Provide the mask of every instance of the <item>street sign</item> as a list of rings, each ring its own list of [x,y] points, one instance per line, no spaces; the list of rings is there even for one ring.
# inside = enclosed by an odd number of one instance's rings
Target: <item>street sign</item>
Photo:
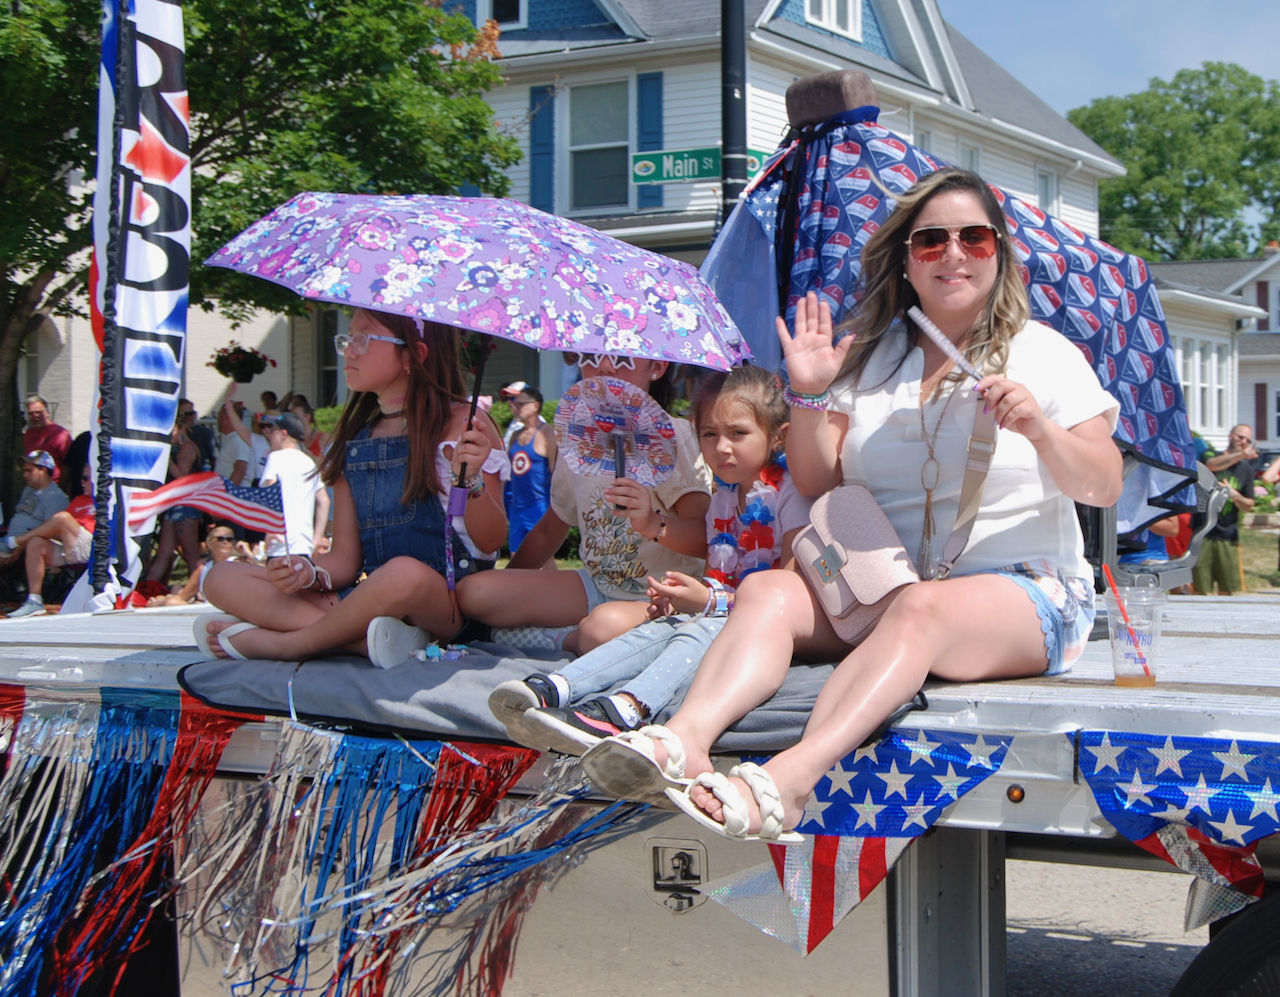
[[[658,184],[704,182],[720,180],[722,173],[721,149],[717,147],[631,153],[632,182],[638,184]],[[767,157],[764,153],[754,150],[748,150],[748,177],[754,176]]]

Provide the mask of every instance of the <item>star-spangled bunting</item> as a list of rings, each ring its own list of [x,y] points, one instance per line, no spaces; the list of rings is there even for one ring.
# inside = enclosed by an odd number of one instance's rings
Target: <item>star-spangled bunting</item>
[[[772,864],[749,869],[704,885],[699,891],[806,956],[885,878],[905,849],[940,817],[946,808],[999,769],[1013,737],[895,728],[877,743],[858,748],[836,764],[816,787],[798,829],[806,835],[804,844],[787,847],[770,845]]]
[[[1279,831],[1280,744],[1209,738],[1096,731],[1078,732],[1080,768],[1104,816],[1127,839],[1215,886],[1231,888],[1242,895],[1240,903],[1262,894],[1263,874],[1253,854],[1258,840]]]
[[[858,750],[838,763],[818,784],[798,830],[805,834],[849,835],[883,837],[914,837],[926,831],[946,808],[998,769],[1012,740],[1010,735],[980,735],[936,730],[895,728],[876,745]]]

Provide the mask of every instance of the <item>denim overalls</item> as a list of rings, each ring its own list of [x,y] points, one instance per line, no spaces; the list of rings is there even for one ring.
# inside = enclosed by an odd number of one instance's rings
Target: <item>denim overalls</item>
[[[370,439],[371,427],[365,427],[348,443],[343,473],[353,496],[363,552],[364,571],[370,574],[391,558],[402,555],[415,557],[444,576],[446,571],[444,540],[446,515],[436,495],[405,505],[400,502],[409,455],[409,441],[406,435]],[[452,538],[455,577],[461,579],[481,567],[455,531]]]

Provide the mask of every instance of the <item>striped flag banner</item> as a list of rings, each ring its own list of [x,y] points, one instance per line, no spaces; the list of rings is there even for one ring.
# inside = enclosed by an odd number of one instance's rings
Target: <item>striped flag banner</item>
[[[209,513],[216,518],[225,519],[252,530],[271,533],[284,533],[286,529],[280,482],[264,487],[237,486],[215,472],[204,472],[181,478],[152,491],[137,491],[132,494],[129,512],[129,525],[131,530],[139,529],[149,518],[176,506],[190,506]]]
[[[99,510],[89,574],[94,592],[110,600],[137,577],[140,570],[137,547],[123,526],[136,518],[126,513],[134,490],[150,490],[163,483],[167,472],[170,443],[183,376],[189,279],[190,203],[189,115],[185,80],[183,15],[180,0],[104,0],[100,72],[97,172],[93,221],[94,244],[89,275],[90,312],[99,358],[91,455]]]

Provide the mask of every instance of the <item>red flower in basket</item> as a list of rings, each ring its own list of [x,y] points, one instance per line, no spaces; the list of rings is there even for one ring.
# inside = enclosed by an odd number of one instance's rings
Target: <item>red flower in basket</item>
[[[218,373],[239,383],[249,383],[269,366],[277,367],[276,361],[260,351],[232,341],[228,346],[218,349],[206,365],[214,368]]]

